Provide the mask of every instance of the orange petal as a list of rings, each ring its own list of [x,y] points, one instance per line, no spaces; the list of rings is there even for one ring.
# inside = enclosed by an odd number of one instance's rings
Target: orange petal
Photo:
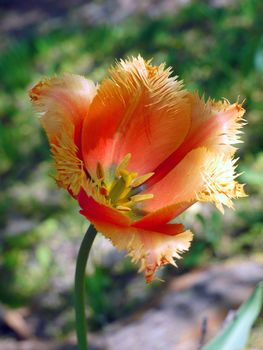
[[[83,152],[86,165],[90,172],[95,170],[98,158],[104,167],[119,163],[127,153],[133,153],[128,168],[142,175],[149,172],[173,152],[183,141],[188,131],[190,124],[190,106],[186,92],[182,88],[182,83],[171,77],[171,69],[165,69],[163,65],[156,67],[138,57],[126,61],[122,61],[110,71],[111,77],[103,81],[92,103],[90,111],[90,117],[85,120],[83,128]]]
[[[187,138],[188,140],[192,139],[192,143],[197,147],[204,146],[210,150],[232,154],[235,150],[235,148],[229,145],[240,143],[240,134],[243,133],[239,130],[245,125],[245,120],[242,118],[246,110],[241,106],[243,105],[238,103],[230,104],[229,100],[215,101],[210,99],[206,102],[195,93],[191,96],[192,102],[192,123],[189,134]]]
[[[140,270],[144,272],[147,282],[151,282],[153,278],[155,271],[161,266],[169,263],[175,265],[174,258],[180,259],[180,254],[189,248],[192,238],[192,234],[189,230],[184,232],[184,228],[182,224],[160,224],[149,230],[142,228],[133,226],[128,217],[120,213],[119,211],[97,202],[82,189],[76,198],[82,208],[81,213],[85,216],[95,225],[96,229],[108,237],[117,248],[122,250],[126,250],[134,262],[139,262],[141,266]]]
[[[62,133],[65,132],[74,139],[76,145],[80,148],[80,136],[83,120],[87,116],[90,104],[96,92],[95,86],[93,82],[88,80],[81,76],[70,74],[64,74],[63,76],[55,77],[41,81],[34,87],[29,92],[33,105],[40,114],[42,123],[48,136],[50,144],[56,144]]]
[[[140,263],[140,271],[143,271],[147,282],[151,282],[157,269],[161,266],[169,263],[175,265],[174,258],[179,259],[181,253],[189,249],[190,243],[192,239],[192,233],[189,231],[182,232],[182,225],[174,224],[176,225],[170,224],[164,225],[163,230],[170,233],[169,234],[132,227],[121,227],[117,225],[113,225],[100,221],[93,222],[97,230],[104,234],[108,238],[109,238],[116,247],[121,250],[126,250],[129,256],[131,256],[133,262]],[[162,228],[159,226],[158,230]]]
[[[155,196],[149,201],[141,203],[141,209],[149,213],[143,218],[136,222],[136,226],[143,227],[151,227],[171,220],[197,201],[213,202],[220,211],[224,212],[223,204],[233,209],[233,204],[232,199],[246,196],[243,187],[244,185],[240,184],[236,181],[237,176],[235,172],[236,167],[235,162],[230,155],[218,154],[209,151],[203,147],[191,151],[181,162],[181,163],[159,182],[146,190]]]
[[[153,199],[141,203],[141,209],[146,212],[154,212],[166,207],[176,204],[180,204],[186,202],[192,202],[196,201],[196,192],[202,188],[203,182],[201,174],[207,155],[207,149],[203,147],[195,149],[188,153],[184,159],[171,171],[161,180],[141,193],[150,193],[154,195]]]
[[[232,155],[236,150],[236,148],[230,145],[241,142],[239,138],[241,133],[240,129],[242,128],[245,123],[242,117],[245,111],[239,103],[230,104],[227,100],[216,102],[212,100],[208,100],[207,103],[196,94],[189,95],[191,107],[191,126],[188,134],[183,143],[166,159],[154,170],[155,175],[147,181],[147,186],[150,186],[164,178],[173,168],[177,166],[188,153],[192,150],[199,147],[204,147],[216,153],[222,153]]]
[[[47,134],[50,144],[55,163],[56,173],[55,178],[59,186],[69,190],[71,194],[76,195],[79,191],[83,181],[86,177],[82,160],[81,149],[81,142],[80,138],[83,121],[87,116],[90,104],[94,96],[96,89],[93,83],[83,77],[76,75],[66,74],[60,77],[54,77],[40,82],[34,87],[29,92],[33,105],[40,114],[42,124]]]

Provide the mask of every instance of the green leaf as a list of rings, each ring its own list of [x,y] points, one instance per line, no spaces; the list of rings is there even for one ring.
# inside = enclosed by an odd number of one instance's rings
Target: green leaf
[[[215,338],[202,348],[202,350],[243,350],[247,342],[249,336],[250,330],[252,326],[259,314],[262,306],[263,292],[263,282],[260,282],[246,302],[241,305],[236,314],[234,318]]]

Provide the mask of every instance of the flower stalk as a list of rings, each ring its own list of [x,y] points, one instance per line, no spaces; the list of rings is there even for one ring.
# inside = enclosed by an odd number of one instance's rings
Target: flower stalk
[[[88,350],[87,329],[85,307],[85,276],[86,266],[89,255],[90,250],[97,233],[97,232],[93,225],[90,225],[84,237],[79,250],[76,264],[75,279],[75,310],[76,328],[78,347],[79,350]]]

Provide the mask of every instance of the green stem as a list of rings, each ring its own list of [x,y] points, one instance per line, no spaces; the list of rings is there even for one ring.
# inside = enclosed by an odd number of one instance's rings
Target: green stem
[[[91,225],[90,225],[84,237],[80,247],[77,259],[75,275],[75,307],[76,327],[78,346],[78,350],[88,350],[87,333],[86,317],[85,308],[85,276],[86,266],[90,250],[97,233],[96,229]]]

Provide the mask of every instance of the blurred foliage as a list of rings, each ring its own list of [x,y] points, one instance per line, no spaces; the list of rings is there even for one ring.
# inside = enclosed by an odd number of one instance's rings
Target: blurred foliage
[[[213,7],[205,1],[194,1],[175,14],[171,13],[152,19],[142,15],[132,16],[116,25],[100,25],[96,27],[63,25],[42,33],[30,33],[19,41],[11,40],[8,46],[0,54],[0,160],[1,191],[0,196],[0,281],[6,288],[0,290],[0,300],[11,306],[25,305],[34,296],[47,289],[56,268],[55,256],[52,245],[58,239],[75,240],[83,230],[83,221],[77,214],[76,204],[65,194],[57,190],[48,175],[50,171],[50,155],[46,139],[31,108],[26,90],[43,77],[67,71],[85,75],[98,82],[105,76],[108,67],[117,59],[140,53],[147,58],[152,58],[155,63],[167,62],[191,90],[197,90],[215,98],[227,97],[233,103],[239,95],[241,102],[244,98],[248,122],[239,154],[241,161],[240,171],[245,171],[240,180],[247,183],[248,198],[238,202],[236,213],[228,211],[224,217],[214,209],[198,211],[192,220],[186,212],[185,218],[197,235],[191,250],[181,264],[187,269],[202,264],[212,257],[217,258],[262,250],[263,220],[263,180],[263,122],[263,29],[262,24],[263,2],[259,0],[239,0],[226,7]],[[113,310],[111,296],[122,298],[116,291],[123,288],[125,277],[116,280],[109,277],[109,269],[97,265],[87,285],[92,308],[91,315],[95,327],[116,317],[118,305]],[[124,266],[119,272],[120,276],[134,276],[135,267],[126,270]],[[130,304],[126,302],[128,308],[136,301],[136,296]],[[173,269],[170,274],[178,273]]]

